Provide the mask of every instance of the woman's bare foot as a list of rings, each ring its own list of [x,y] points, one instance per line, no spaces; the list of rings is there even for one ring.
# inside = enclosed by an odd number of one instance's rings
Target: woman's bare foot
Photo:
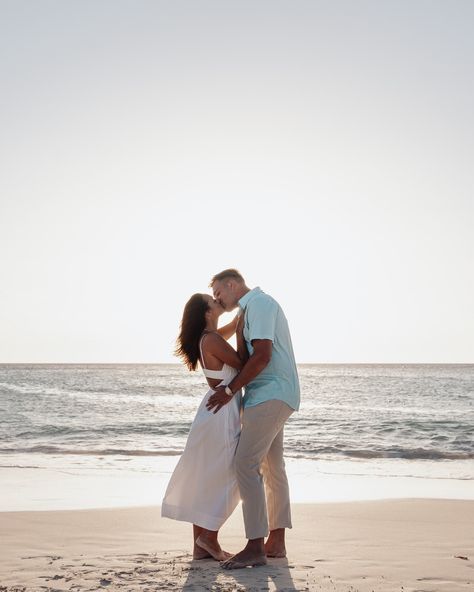
[[[208,558],[212,558],[212,557],[207,551],[195,544],[194,546],[193,553],[193,559],[195,560],[199,560]]]
[[[217,540],[208,536],[204,532],[196,539],[196,545],[200,547],[205,550],[208,554],[218,561],[225,561],[233,555],[222,550]]]

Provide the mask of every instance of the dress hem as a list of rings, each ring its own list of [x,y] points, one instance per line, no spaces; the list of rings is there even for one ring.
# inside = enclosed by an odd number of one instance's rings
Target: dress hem
[[[214,531],[219,530],[227,519],[227,517],[216,517],[208,515],[204,513],[197,512],[193,509],[174,506],[163,502],[161,510],[161,516],[167,518],[191,523],[206,529]]]

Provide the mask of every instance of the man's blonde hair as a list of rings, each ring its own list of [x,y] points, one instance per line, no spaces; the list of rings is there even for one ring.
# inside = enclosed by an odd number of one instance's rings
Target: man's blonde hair
[[[228,279],[232,279],[237,281],[240,283],[246,283],[243,277],[238,270],[233,268],[229,268],[224,270],[217,274],[212,277],[209,287],[212,287],[215,282],[224,280]]]

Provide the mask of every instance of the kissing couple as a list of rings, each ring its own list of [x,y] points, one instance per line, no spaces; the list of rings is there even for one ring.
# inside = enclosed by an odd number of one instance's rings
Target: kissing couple
[[[201,402],[191,427],[184,451],[170,479],[162,505],[161,516],[192,523],[194,544],[193,559],[215,558],[227,570],[267,564],[267,557],[286,557],[285,529],[292,527],[288,484],[283,455],[283,436],[285,422],[299,406],[300,397],[299,380],[287,320],[279,304],[258,287],[249,289],[237,269],[227,269],[213,276],[210,286],[214,295],[195,293],[185,305],[176,351],[189,370],[194,371],[199,363],[210,387]],[[234,555],[224,551],[218,541],[219,530],[240,501],[241,499],[247,543],[244,549]],[[238,313],[228,325],[218,328],[220,314],[237,309]],[[226,341],[236,333],[237,351]]]

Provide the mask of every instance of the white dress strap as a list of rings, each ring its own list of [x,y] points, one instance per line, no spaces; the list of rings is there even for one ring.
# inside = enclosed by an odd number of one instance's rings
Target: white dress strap
[[[223,370],[212,370],[204,368],[202,368],[204,374],[207,378],[222,379],[225,377],[225,371]]]
[[[202,346],[202,341],[204,337],[205,334],[203,334],[200,338],[199,342],[200,356],[200,360],[202,369],[204,370],[204,360]]]

